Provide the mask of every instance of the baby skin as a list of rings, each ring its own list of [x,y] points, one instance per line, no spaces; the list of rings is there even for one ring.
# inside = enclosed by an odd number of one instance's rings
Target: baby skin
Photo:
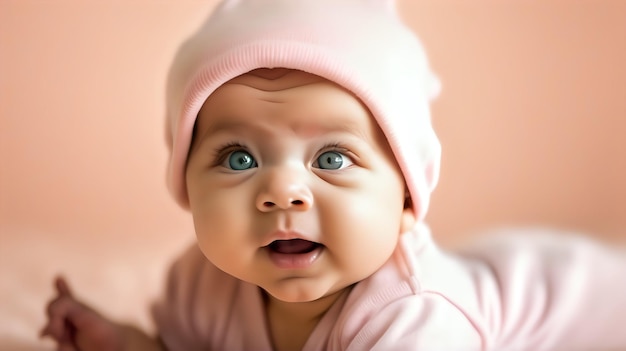
[[[41,332],[40,336],[53,338],[59,351],[114,351],[137,350],[153,351],[165,350],[156,339],[152,338],[133,326],[116,323],[106,318],[98,312],[76,299],[71,292],[65,279],[59,277],[55,281],[57,295],[48,305],[47,310],[48,322]]]
[[[351,93],[326,79],[300,71],[285,69],[258,69],[230,80],[209,96],[199,113],[186,167],[186,185],[199,248],[207,259],[227,274],[259,287],[263,293],[269,338],[275,350],[301,350],[324,313],[357,283],[373,274],[388,261],[396,247],[400,234],[412,228],[417,218],[407,198],[404,179],[382,132],[366,107]],[[132,327],[114,323],[74,298],[64,280],[57,280],[58,295],[48,306],[48,323],[41,334],[52,337],[62,350],[160,350],[166,348],[159,341]]]

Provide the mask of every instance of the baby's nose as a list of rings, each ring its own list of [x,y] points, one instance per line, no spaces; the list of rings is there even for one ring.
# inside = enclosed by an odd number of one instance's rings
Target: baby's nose
[[[266,178],[258,194],[256,201],[256,205],[259,210],[263,212],[267,212],[277,210],[295,210],[304,211],[310,209],[313,204],[313,195],[306,181],[306,176],[299,170],[284,168],[276,168],[278,169],[267,170]]]

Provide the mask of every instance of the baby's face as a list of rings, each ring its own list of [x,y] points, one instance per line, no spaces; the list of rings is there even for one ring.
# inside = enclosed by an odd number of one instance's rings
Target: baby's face
[[[199,245],[206,257],[218,267],[233,276],[261,287],[277,299],[288,302],[312,301],[339,291],[371,275],[388,260],[395,248],[399,235],[413,218],[411,209],[404,209],[405,191],[404,180],[383,135],[367,109],[349,92],[323,78],[294,70],[275,69],[254,71],[236,78],[223,85],[208,98],[199,114],[186,172],[187,187]]]

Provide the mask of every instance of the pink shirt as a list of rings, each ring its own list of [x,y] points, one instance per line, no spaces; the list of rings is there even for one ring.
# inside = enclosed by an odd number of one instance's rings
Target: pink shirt
[[[359,283],[327,312],[311,335],[303,350],[588,350],[626,349],[626,253],[576,237],[518,234],[492,237],[462,252],[449,254],[438,249],[431,239],[428,229],[420,227],[404,235],[391,260],[371,277]],[[171,351],[216,350],[271,350],[261,293],[257,287],[230,277],[212,265],[194,245],[172,266],[164,299],[155,306],[154,313],[160,336]]]

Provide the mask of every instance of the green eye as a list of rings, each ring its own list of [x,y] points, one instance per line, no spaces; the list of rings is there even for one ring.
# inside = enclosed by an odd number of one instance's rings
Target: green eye
[[[332,151],[328,151],[321,154],[317,159],[317,165],[322,169],[329,169],[333,170],[342,168],[344,161],[344,156],[340,153]]]
[[[228,165],[231,169],[236,170],[244,170],[256,167],[257,166],[256,162],[250,153],[242,150],[238,150],[240,151],[235,151],[231,153],[228,157]]]

